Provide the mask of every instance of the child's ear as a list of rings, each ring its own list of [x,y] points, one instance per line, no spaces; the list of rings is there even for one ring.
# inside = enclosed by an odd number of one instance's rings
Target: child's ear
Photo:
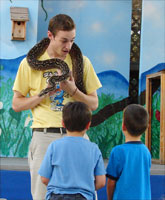
[[[122,123],[122,129],[123,131],[127,131],[126,127],[124,123]]]
[[[63,120],[62,121],[62,125],[65,129],[66,128]]]
[[[88,122],[87,126],[86,124],[86,130],[88,130],[90,128],[91,122]]]

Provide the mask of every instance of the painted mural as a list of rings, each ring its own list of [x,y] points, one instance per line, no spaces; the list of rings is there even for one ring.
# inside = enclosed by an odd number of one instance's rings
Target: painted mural
[[[118,2],[110,1],[38,1],[38,5],[34,5],[38,8],[37,35],[34,34],[35,28],[31,33],[27,27],[27,40],[24,44],[28,41],[32,35],[37,38],[37,42],[46,36],[48,23],[50,18],[59,13],[64,13],[70,15],[75,21],[77,28],[76,42],[81,48],[83,54],[89,57],[103,86],[98,92],[99,100],[99,108],[93,113],[94,119],[92,127],[88,133],[90,139],[98,144],[105,158],[109,157],[109,152],[114,145],[122,143],[124,140],[121,129],[122,115],[122,106],[126,105],[126,101],[120,106],[120,110],[115,110],[118,106],[115,104],[128,97],[129,73],[130,36],[131,20],[131,1],[116,1]],[[1,125],[1,142],[3,145],[0,154],[2,156],[7,156],[26,157],[31,135],[30,124],[31,126],[31,115],[30,111],[16,113],[11,109],[12,94],[12,87],[20,61],[26,56],[26,53],[22,54],[21,53],[13,58],[14,55],[6,57],[6,54],[1,55],[0,61],[1,63],[1,83],[0,88],[2,92],[0,101],[1,107],[1,119],[3,123]],[[8,8],[11,6],[17,6],[18,0],[13,0],[12,2],[8,1]],[[7,41],[3,43],[7,52],[8,50],[7,44],[10,37],[9,35]],[[27,7],[27,1],[21,1],[22,3],[18,5],[23,7],[25,2]],[[108,107],[110,112],[104,113],[106,105]],[[36,19],[30,19],[31,21],[28,26],[32,23],[36,23]],[[31,17],[32,8],[29,8],[29,13]],[[21,42],[15,42],[16,45]],[[36,43],[34,41],[31,47]],[[123,84],[123,88],[119,86]],[[106,119],[105,121],[104,115],[106,115]]]
[[[0,9],[1,13],[1,20],[7,18],[6,27],[1,27],[1,39],[0,37],[1,47],[6,51],[1,51],[0,58],[0,113],[0,139],[1,145],[0,152],[0,156],[7,157],[27,157],[28,148],[31,137],[31,131],[30,127],[32,119],[30,111],[16,113],[12,110],[11,105],[13,93],[12,88],[16,73],[20,62],[26,55],[29,49],[36,43],[46,36],[48,23],[49,19],[55,15],[61,13],[69,14],[74,20],[77,26],[77,35],[75,41],[81,49],[84,55],[86,55],[91,61],[103,87],[98,90],[99,103],[99,107],[93,114],[93,118],[91,127],[88,133],[90,140],[97,143],[102,152],[104,158],[108,158],[111,150],[115,145],[123,143],[124,139],[121,128],[122,120],[122,110],[129,102],[128,94],[129,82],[130,39],[131,25],[131,0],[107,1],[84,1],[80,0],[76,1],[72,0],[68,1],[48,1],[40,0],[32,1],[30,5],[29,0],[15,0],[9,1],[4,0]],[[143,21],[141,46],[140,83],[140,96],[145,96],[145,79],[147,74],[165,69],[165,63],[163,55],[164,50],[161,42],[165,40],[162,33],[164,29],[163,22],[164,12],[162,8],[165,4],[160,0],[156,5],[154,1],[147,1],[143,6]],[[9,11],[10,6],[29,7],[30,20],[27,25],[27,40],[23,42],[11,41],[10,31],[5,31],[11,29],[11,25]],[[152,123],[154,127],[158,127],[159,122],[160,100],[159,87],[153,97],[153,113],[156,124]],[[156,13],[160,23],[160,27],[148,33],[149,28],[153,27],[153,23],[157,23],[149,18]],[[159,132],[155,133],[152,138],[158,138],[155,149],[152,155],[157,158],[159,151]],[[148,35],[150,35],[152,43],[152,52],[151,47]],[[153,9],[148,10],[148,6]],[[156,33],[160,35],[155,36]],[[141,139],[144,141],[144,137]]]

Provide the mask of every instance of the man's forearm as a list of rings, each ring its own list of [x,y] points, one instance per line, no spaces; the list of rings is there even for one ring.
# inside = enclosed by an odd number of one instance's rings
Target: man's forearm
[[[93,111],[97,109],[98,105],[98,99],[97,94],[98,93],[94,92],[91,94],[87,95],[82,92],[81,92],[78,88],[76,92],[73,96],[73,97],[76,101],[80,101],[88,105],[91,110]]]
[[[13,99],[12,107],[15,112],[19,112],[23,110],[28,110],[33,108],[37,106],[45,97],[40,97],[37,95],[36,95],[32,97],[20,97],[14,96]]]

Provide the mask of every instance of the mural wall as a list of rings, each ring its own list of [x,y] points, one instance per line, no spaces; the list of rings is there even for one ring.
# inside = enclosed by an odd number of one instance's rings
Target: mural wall
[[[37,41],[37,28],[38,20],[37,22],[38,14],[38,1],[28,0],[29,1],[12,0],[14,1],[6,0],[1,0],[0,3],[0,65],[0,156],[4,156],[26,157],[31,136],[31,132],[30,125],[31,115],[30,111],[21,112],[17,113],[13,111],[11,107],[13,94],[12,88],[19,64],[26,55],[28,51]],[[26,24],[26,41],[11,41],[12,26],[12,22],[10,18],[10,7],[24,7],[28,8],[29,16],[29,20]]]
[[[130,0],[112,1],[64,1],[24,0],[1,0],[1,22],[5,22],[5,26],[1,24],[1,29],[0,40],[1,44],[0,65],[1,69],[0,80],[0,89],[1,93],[0,102],[0,118],[1,122],[0,127],[0,139],[1,143],[0,156],[19,157],[26,157],[31,136],[31,115],[30,111],[16,113],[11,109],[12,95],[13,97],[12,88],[13,84],[20,61],[25,57],[29,49],[38,41],[47,36],[47,28],[49,19],[55,15],[61,13],[69,14],[74,20],[77,26],[77,34],[75,42],[78,44],[84,54],[90,59],[99,78],[103,86],[98,92],[99,100],[99,108],[93,114],[97,120],[93,123],[92,127],[88,132],[91,141],[96,142],[99,146],[104,157],[108,158],[111,150],[113,146],[122,143],[124,140],[121,129],[122,117],[122,108],[116,104],[128,97],[130,48],[131,16],[131,9],[132,5]],[[11,41],[11,31],[10,6],[17,7],[28,7],[30,20],[27,23],[27,39],[24,41]],[[102,112],[106,106],[108,107],[105,119]],[[116,113],[117,107],[121,108]]]
[[[145,98],[146,82],[146,75],[155,73],[165,69],[165,13],[165,2],[160,0],[156,1],[149,0],[147,1],[143,1],[142,20],[141,44],[140,67],[140,95],[143,102]],[[152,118],[151,127],[152,131],[151,136],[152,134],[151,143],[151,150],[152,158],[159,159],[159,155],[160,133],[160,87],[158,87],[156,91],[154,91],[152,99]]]

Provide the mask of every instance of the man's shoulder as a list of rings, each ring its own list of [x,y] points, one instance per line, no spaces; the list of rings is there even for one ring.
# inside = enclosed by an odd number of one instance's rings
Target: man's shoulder
[[[27,59],[27,57],[24,57],[20,63],[23,64],[28,64]]]
[[[83,55],[83,62],[91,63],[90,60],[87,56]]]

